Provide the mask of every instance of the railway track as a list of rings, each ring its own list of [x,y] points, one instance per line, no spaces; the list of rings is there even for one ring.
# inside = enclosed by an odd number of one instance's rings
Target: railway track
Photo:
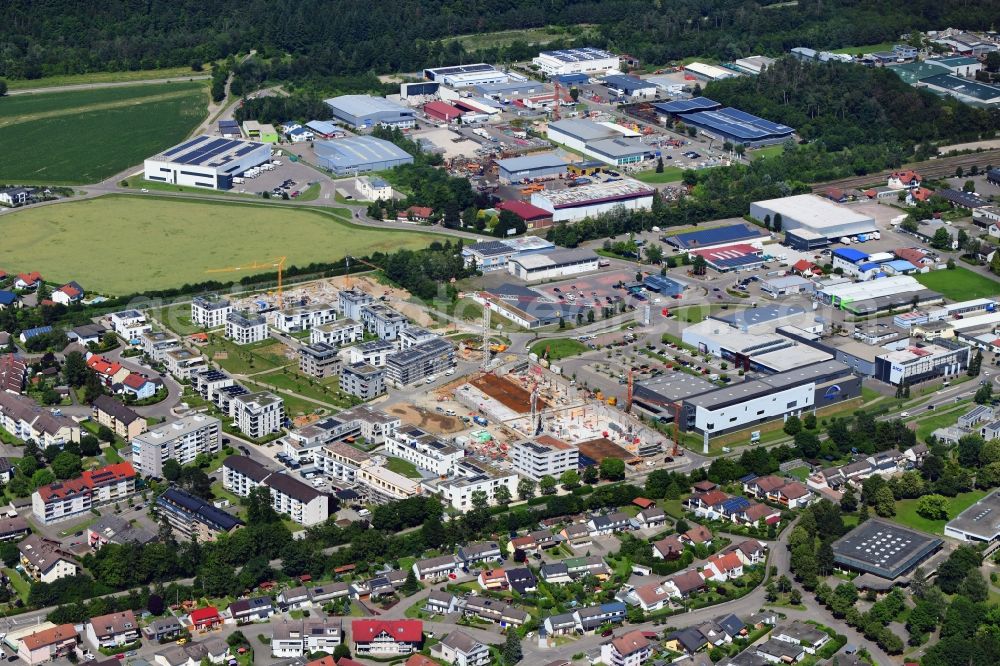
[[[961,166],[966,171],[973,166],[977,166],[981,170],[985,170],[986,165],[1000,165],[1000,149],[993,149],[980,152],[948,157],[943,157],[904,165],[901,169],[911,169],[920,173],[923,177],[932,179],[953,176],[957,167]],[[884,184],[887,177],[894,170],[886,170],[881,172],[813,184],[813,192],[819,192],[831,187],[840,188],[859,188],[877,183]]]

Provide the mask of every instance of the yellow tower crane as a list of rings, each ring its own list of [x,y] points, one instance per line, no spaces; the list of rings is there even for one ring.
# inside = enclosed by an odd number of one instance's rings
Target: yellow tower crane
[[[256,261],[247,265],[206,270],[207,273],[220,273],[246,271],[250,271],[269,268],[277,268],[278,281],[277,284],[277,290],[278,306],[283,308],[283,272],[286,260],[285,255],[261,262]]]

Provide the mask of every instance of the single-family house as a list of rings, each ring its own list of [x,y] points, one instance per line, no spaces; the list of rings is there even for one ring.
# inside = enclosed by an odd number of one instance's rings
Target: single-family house
[[[130,373],[120,382],[120,386],[116,386],[116,390],[125,395],[131,395],[136,401],[154,397],[159,385],[141,373]]]
[[[55,303],[67,306],[82,301],[84,294],[84,290],[75,280],[63,285],[52,292],[51,298]]]
[[[140,637],[140,628],[132,610],[127,610],[90,618],[85,628],[88,641],[97,648],[112,648],[129,644],[138,641]]]
[[[690,569],[671,576],[664,582],[670,584],[676,591],[678,597],[686,597],[695,592],[704,589],[706,585],[704,576],[696,570]]]
[[[684,544],[680,535],[673,534],[659,541],[653,543],[653,556],[659,559],[671,560],[675,560],[679,558],[683,552],[684,548]]]
[[[544,620],[543,625],[546,635],[551,636],[559,636],[573,634],[577,629],[578,625],[575,612],[569,612],[548,617]]]
[[[154,620],[142,630],[147,639],[154,641],[169,640],[174,638],[182,632],[183,627],[180,621],[176,617],[169,616]]]
[[[637,519],[641,527],[649,528],[661,526],[665,524],[667,519],[666,514],[662,508],[654,506],[639,512]]]
[[[458,574],[459,564],[454,555],[446,555],[428,559],[419,560],[412,565],[413,570],[418,580],[441,580]]]
[[[410,619],[394,620],[362,619],[352,621],[352,635],[354,643],[354,652],[357,656],[409,654],[420,650],[423,642],[423,621]]]
[[[473,543],[460,547],[457,552],[457,557],[463,568],[468,569],[481,563],[498,562],[502,560],[502,552],[498,542],[489,541],[487,542],[479,542]]]
[[[461,630],[454,630],[431,648],[431,655],[455,666],[488,666],[491,661],[491,655],[488,647]]]
[[[429,593],[424,605],[424,609],[429,612],[442,615],[446,615],[457,610],[455,596],[442,590],[433,590]]]
[[[567,558],[564,563],[570,576],[575,579],[581,578],[590,575],[594,576],[603,581],[610,577],[612,572],[610,568],[601,556],[587,556],[583,557]]]
[[[632,518],[627,514],[623,512],[615,512],[610,514],[595,516],[587,523],[592,536],[609,535],[618,532],[633,529]]]
[[[611,602],[575,610],[579,630],[585,633],[592,633],[605,624],[620,624],[625,621],[627,609],[625,604],[621,602]]]
[[[520,594],[525,594],[537,591],[537,579],[531,570],[527,568],[516,568],[506,570],[507,580],[510,588],[516,591]]]
[[[707,546],[711,546],[713,537],[711,530],[702,525],[696,525],[679,537],[683,543],[690,543],[694,545],[703,544]]]
[[[228,610],[229,616],[238,624],[243,624],[261,621],[269,618],[275,611],[270,597],[257,597],[253,598],[236,600],[229,605]]]
[[[772,637],[760,644],[756,645],[756,654],[769,662],[779,664],[785,664],[794,663],[804,658],[805,654],[805,650],[801,645],[780,640]]]
[[[508,585],[505,571],[501,568],[495,569],[487,569],[480,572],[477,581],[482,588],[488,590],[502,590],[507,589]]]
[[[817,627],[797,620],[795,620],[776,627],[772,633],[772,639],[800,645],[809,654],[814,654],[826,644],[830,639],[829,635]]]
[[[755,539],[747,539],[737,544],[733,544],[725,548],[721,553],[734,553],[745,566],[759,564],[765,561],[767,552],[766,545]]]
[[[15,289],[24,290],[31,290],[35,289],[42,284],[43,279],[40,273],[36,271],[35,272],[25,273],[19,273],[13,284]]]
[[[652,654],[653,646],[641,631],[632,631],[601,645],[601,662],[613,666],[640,666],[648,660]]]
[[[553,563],[547,563],[542,565],[540,571],[541,578],[548,584],[560,584],[569,583],[573,580],[569,573],[567,565],[563,562],[557,562]]]
[[[708,641],[700,631],[693,627],[688,627],[669,634],[664,644],[667,649],[684,654],[693,655],[708,645]]]
[[[738,555],[734,553],[719,553],[709,558],[702,572],[703,575],[706,579],[721,582],[742,576],[744,564]]]
[[[653,612],[667,607],[672,596],[676,596],[670,586],[666,586],[660,583],[650,583],[635,588],[630,595],[631,599],[641,607],[644,612]]]
[[[308,589],[304,586],[297,586],[281,591],[276,598],[276,602],[283,611],[299,609],[309,607],[312,603]]]
[[[210,606],[204,608],[196,609],[190,612],[188,617],[190,625],[194,631],[210,630],[223,624],[223,619],[216,608]]]
[[[66,656],[71,651],[75,649],[79,639],[78,634],[73,624],[64,624],[31,633],[20,638],[17,656],[31,666]]]

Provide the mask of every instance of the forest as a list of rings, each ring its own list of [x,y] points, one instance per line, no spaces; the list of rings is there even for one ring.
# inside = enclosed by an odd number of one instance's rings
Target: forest
[[[9,0],[4,7],[4,29],[0,35],[0,79],[36,79],[47,75],[147,69],[213,62],[254,49],[273,67],[276,78],[310,84],[325,90],[333,78],[379,72],[412,71],[424,66],[469,62],[472,57],[500,62],[522,59],[536,52],[523,42],[467,54],[459,41],[442,41],[449,36],[531,27],[592,25],[598,29],[586,42],[628,53],[657,65],[695,54],[725,60],[758,53],[776,56],[797,45],[824,48],[880,43],[911,29],[990,28],[996,16],[982,4],[956,0],[915,0],[906,4],[848,0],[803,0],[793,3],[734,0],[671,0],[556,0],[544,4],[528,0],[403,0],[391,3],[348,0],[159,0],[82,3],[65,0]],[[560,32],[548,47],[574,45],[576,30]]]

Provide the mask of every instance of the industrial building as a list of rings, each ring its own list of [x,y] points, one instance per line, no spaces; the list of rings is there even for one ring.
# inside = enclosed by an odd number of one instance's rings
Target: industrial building
[[[548,253],[537,253],[511,258],[508,262],[507,267],[510,274],[524,281],[537,281],[560,278],[587,272],[596,271],[598,267],[599,257],[593,251],[584,249],[559,249]]]
[[[943,73],[921,79],[918,85],[938,94],[949,95],[964,103],[976,106],[993,107],[1000,105],[1000,86],[984,83],[947,73]]]
[[[688,254],[701,257],[705,260],[709,267],[719,272],[737,272],[757,269],[764,265],[765,261],[761,250],[749,244],[734,244],[710,249],[691,249]]]
[[[765,56],[752,56],[738,59],[733,62],[733,67],[738,70],[744,73],[754,75],[758,75],[772,65],[776,60]]]
[[[267,144],[202,135],[175,146],[144,161],[144,179],[177,185],[219,190],[227,190],[232,188],[234,178],[255,167],[270,161],[273,149]]]
[[[831,360],[833,355],[822,350],[800,344],[786,336],[776,333],[774,326],[753,326],[745,328],[715,319],[709,318],[700,323],[689,326],[683,330],[682,339],[684,343],[698,349],[699,353],[710,354],[731,363],[738,369],[773,374],[816,363]],[[808,316],[803,313],[797,316],[804,318]]]
[[[657,87],[653,84],[633,76],[619,75],[611,75],[603,78],[602,83],[610,90],[623,97],[630,98],[651,98],[656,96],[657,92]]]
[[[849,207],[814,194],[803,194],[751,203],[749,214],[753,218],[762,222],[773,221],[776,215],[781,215],[781,229],[786,231],[804,229],[830,239],[836,239],[877,231],[874,218],[869,215],[855,211]]]
[[[920,382],[941,377],[950,377],[962,373],[969,363],[972,348],[954,341],[937,338],[932,341],[914,344],[904,349],[893,351],[877,356],[875,360],[875,379],[894,385],[913,385]]]
[[[553,221],[552,216],[550,212],[532,205],[528,203],[517,200],[501,201],[496,207],[499,211],[509,211],[522,220],[529,231],[534,230],[543,229],[552,225]]]
[[[512,74],[498,70],[494,66],[483,63],[432,68],[424,69],[423,74],[428,81],[433,81],[446,86],[457,88],[488,84],[506,83],[512,79]],[[524,78],[519,75],[513,75],[519,78]]]
[[[403,129],[415,127],[416,123],[414,110],[391,101],[384,98],[367,95],[343,95],[337,97],[324,100],[337,119],[354,128],[369,128],[379,125]]]
[[[364,172],[386,170],[401,165],[413,163],[413,156],[392,143],[375,137],[355,136],[335,140],[314,142],[314,149],[318,165],[331,171],[338,176],[356,174]]]
[[[551,251],[555,249],[555,245],[551,242],[535,236],[526,236],[519,238],[500,240],[483,241],[463,247],[462,252],[466,265],[476,264],[480,271],[485,273],[505,269],[509,260],[514,257],[524,256]],[[530,204],[521,204],[532,208]]]
[[[684,66],[684,71],[704,81],[715,81],[722,80],[739,76],[739,73],[729,69],[699,62],[692,62]]]
[[[554,192],[545,191],[533,193],[531,197],[531,204],[553,214],[553,222],[574,221],[601,214],[620,206],[630,210],[649,210],[652,206],[654,189],[638,181],[630,179],[624,179],[618,181],[598,183]]]
[[[652,148],[633,136],[633,132],[621,126],[610,123],[598,123],[587,120],[567,119],[549,123],[547,129],[547,138],[556,143],[564,145],[571,149],[579,151],[604,163],[615,166],[637,163],[652,155]]]
[[[511,283],[506,283],[497,287],[474,292],[472,298],[481,305],[488,305],[493,312],[527,329],[534,329],[553,324],[557,324],[560,320],[571,321],[579,314],[584,314],[587,308],[554,300],[527,287]]]
[[[857,526],[846,535],[833,542],[834,562],[841,567],[873,575],[888,580],[893,580],[911,571],[943,545],[943,539],[928,536],[902,526],[879,519],[871,519]]]
[[[865,282],[854,282],[846,278],[826,280],[818,284],[817,290],[820,300],[837,308],[845,310],[857,315],[864,315],[888,311],[917,304],[934,303],[943,301],[941,294],[927,289],[912,276],[898,275]]]
[[[715,110],[722,108],[722,104],[714,100],[704,97],[699,96],[688,99],[675,100],[668,102],[658,103],[653,105],[661,115],[679,117],[687,113],[691,113]]]
[[[780,143],[791,137],[794,132],[793,128],[763,119],[735,108],[723,107],[719,102],[703,97],[698,97],[687,100],[677,100],[653,105],[659,113],[678,119],[688,125],[698,127],[704,132],[730,142],[750,146],[759,146]]]
[[[747,223],[740,223],[731,225],[684,233],[673,236],[661,238],[665,243],[680,250],[711,249],[737,244],[747,244],[762,249],[764,240],[769,239],[769,234],[754,225]]]
[[[667,296],[672,296],[682,294],[687,284],[673,277],[667,276],[662,276],[654,274],[644,277],[643,284],[646,290]]]
[[[812,281],[798,275],[788,275],[780,277],[770,278],[761,280],[760,285],[761,290],[773,298],[777,298],[801,293],[808,294],[812,294],[815,290],[815,286]]]
[[[540,52],[531,62],[545,74],[549,76],[554,76],[570,74],[594,74],[620,70],[620,58],[604,50],[591,47]]]
[[[987,544],[989,549],[1000,540],[1000,491],[994,491],[963,511],[944,526],[944,535],[966,542]]]
[[[430,118],[448,123],[458,120],[462,116],[463,111],[443,101],[437,100],[425,104],[423,108],[424,113]]]
[[[557,178],[565,175],[567,171],[567,163],[554,153],[543,153],[498,160],[497,164],[499,169],[499,179],[502,184],[518,183],[541,178]]]

